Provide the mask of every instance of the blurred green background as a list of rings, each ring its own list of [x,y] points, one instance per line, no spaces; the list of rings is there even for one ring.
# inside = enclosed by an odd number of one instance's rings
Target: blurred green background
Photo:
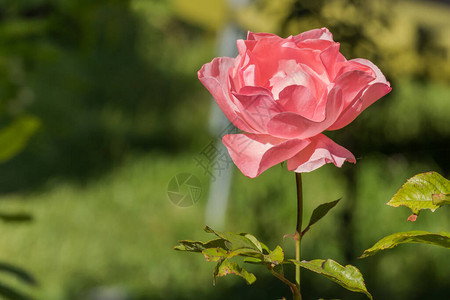
[[[308,233],[303,244],[303,259],[332,258],[343,264],[353,264],[360,268],[375,299],[445,299],[450,295],[448,250],[426,245],[404,245],[376,256],[361,260],[355,259],[384,235],[399,231],[414,230],[442,231],[450,229],[449,208],[442,208],[435,213],[423,212],[415,223],[407,222],[408,210],[384,205],[407,179],[417,173],[434,170],[448,178],[450,166],[450,33],[450,6],[448,1],[260,0],[235,9],[226,0],[78,0],[28,0],[24,1],[0,1],[0,233],[0,294],[15,299],[275,299],[291,296],[289,290],[261,269],[249,267],[258,278],[253,286],[246,286],[241,279],[228,276],[212,286],[213,263],[206,263],[201,255],[188,255],[170,250],[179,239],[209,239],[203,231],[206,201],[211,177],[193,160],[208,143],[217,139],[208,130],[210,107],[215,104],[197,79],[196,71],[217,55],[217,36],[230,21],[246,30],[271,32],[286,36],[314,28],[329,27],[346,58],[362,57],[372,60],[381,68],[393,87],[391,93],[368,109],[352,124],[328,135],[355,154],[359,163],[338,169],[330,164],[304,176],[306,216],[320,203],[344,197],[337,209]],[[233,176],[226,226],[226,230],[251,232],[273,248],[279,244],[293,257],[293,241],[281,237],[295,229],[295,177],[282,166],[275,166],[255,179],[246,178],[233,166]],[[167,197],[167,186],[172,177],[183,172],[194,174],[202,183],[202,197],[193,207],[181,208],[172,204]],[[304,299],[364,299],[308,271],[303,271]]]

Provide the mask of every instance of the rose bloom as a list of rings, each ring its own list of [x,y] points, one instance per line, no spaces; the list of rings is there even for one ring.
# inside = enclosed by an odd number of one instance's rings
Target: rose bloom
[[[332,35],[326,27],[309,31],[284,39],[274,34],[249,32],[246,40],[238,40],[237,45],[239,52],[237,58],[219,57],[204,65],[198,73],[199,79],[214,97],[218,105],[226,116],[242,133],[225,135],[222,140],[234,162],[244,175],[253,178],[272,166],[287,160],[287,168],[296,172],[309,172],[318,168],[327,163],[333,163],[340,168],[345,161],[356,163],[355,158],[351,152],[334,142],[321,132],[328,130],[337,130],[349,124],[366,108],[391,90],[390,84],[377,66],[365,59],[357,59],[347,60],[339,51],[340,44],[333,41]]]

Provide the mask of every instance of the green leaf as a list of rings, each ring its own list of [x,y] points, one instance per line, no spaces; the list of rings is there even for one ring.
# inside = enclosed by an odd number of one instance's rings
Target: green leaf
[[[245,259],[244,257],[244,262],[254,264],[264,264],[264,261],[262,259],[251,257],[246,257]]]
[[[284,251],[279,245],[272,251],[264,244],[251,234],[245,233],[222,232],[216,231],[207,226],[203,229],[209,233],[213,233],[220,238],[206,242],[185,240],[179,241],[179,245],[172,248],[175,250],[202,253],[207,261],[218,262],[214,271],[214,284],[217,277],[224,276],[228,274],[235,274],[242,277],[250,284],[256,280],[255,276],[243,269],[237,264],[228,260],[236,256],[244,257],[244,262],[264,265],[269,268],[275,268],[281,273],[283,268],[277,268],[280,265],[284,262]]]
[[[333,207],[337,205],[337,204],[341,199],[341,198],[334,201],[326,203],[324,203],[320,205],[314,209],[309,222],[307,226],[302,232],[302,236],[308,231],[310,227],[324,217]]]
[[[8,160],[15,156],[18,152],[22,150],[25,146],[31,136],[38,128],[40,124],[37,118],[29,116],[21,116],[16,119],[9,125],[5,127],[0,130],[0,163]]]
[[[432,195],[432,203],[439,206],[446,205],[450,204],[450,194],[446,194],[440,193],[442,194],[436,194]]]
[[[429,209],[433,212],[442,205],[449,203],[448,195],[450,192],[450,181],[435,172],[428,172],[415,175],[406,182],[392,198],[387,204],[391,206],[396,207],[403,205],[411,209],[414,215],[418,215],[421,209]]]
[[[256,278],[253,274],[240,267],[237,263],[231,262],[227,259],[223,259],[218,262],[218,263],[215,268],[213,275],[213,282],[215,286],[216,278],[225,276],[229,274],[234,274],[243,278],[246,280],[247,284],[251,284],[255,282]]]
[[[379,241],[372,247],[364,251],[360,258],[364,258],[375,254],[381,251],[386,249],[390,249],[400,244],[405,243],[423,243],[441,246],[446,248],[450,248],[450,233],[446,232],[434,233],[423,231],[410,231],[408,232],[401,232],[390,235],[385,237]]]
[[[245,236],[248,234],[244,233],[222,232],[216,231],[207,226],[203,229],[207,232],[216,234],[219,237],[225,240],[225,245],[228,249],[233,250],[241,249],[242,248],[246,248],[251,249],[262,252],[262,250],[260,250],[262,246],[259,244],[257,245],[252,241]]]
[[[227,259],[231,258],[235,256],[252,257],[252,258],[263,259],[264,255],[261,253],[251,249],[245,249],[245,248],[232,251],[228,251],[222,248],[210,248],[202,251],[202,252],[205,257],[207,261],[218,261],[223,258],[227,258]]]
[[[351,291],[358,292],[366,294],[368,298],[373,299],[371,294],[367,291],[362,274],[360,272],[357,268],[351,265],[343,266],[336,262],[330,259],[325,260],[319,259],[309,261],[303,261],[289,260],[293,263],[314,272],[320,274],[337,283],[343,287]]]
[[[257,238],[252,235],[248,233],[247,233],[243,236],[252,242],[262,254],[263,251],[263,245]],[[267,246],[264,245],[266,250],[268,250]]]
[[[270,253],[266,255],[264,255],[264,258],[265,262],[271,263],[275,265],[281,264],[284,260],[284,252],[282,248],[278,245],[273,251],[270,251]]]
[[[182,251],[197,252],[201,252],[206,249],[211,248],[221,248],[225,249],[226,248],[223,239],[217,239],[206,242],[185,240],[179,241],[179,245],[174,247],[173,249],[175,250]]]
[[[221,248],[217,247],[219,248],[214,248],[204,249],[202,252],[202,253],[207,261],[211,261],[216,262],[222,260],[220,259],[228,258],[229,252],[222,248]]]
[[[247,253],[241,254],[239,255],[243,256],[247,256],[244,260],[244,262],[249,263],[256,264],[271,265],[271,267],[281,264],[284,262],[284,253],[283,249],[279,246],[277,246],[273,251],[267,250],[268,254],[264,254],[254,255],[253,254],[251,258]]]

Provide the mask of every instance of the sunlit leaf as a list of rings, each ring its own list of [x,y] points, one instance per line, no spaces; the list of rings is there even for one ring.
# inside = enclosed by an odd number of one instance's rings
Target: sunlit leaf
[[[247,283],[248,284],[252,284],[256,279],[256,277],[251,273],[240,267],[237,263],[231,262],[227,259],[222,259],[217,264],[213,274],[214,282],[215,285],[216,278],[228,275],[229,274],[234,274],[239,276],[245,279]]]
[[[281,264],[284,260],[284,253],[283,249],[279,246],[276,247],[276,248],[267,255],[265,255],[265,261],[271,263],[276,264],[274,265]]]
[[[221,232],[214,230],[207,226],[206,226],[204,230],[209,233],[213,233],[217,235],[219,237],[225,240],[225,246],[231,250],[235,250],[243,248],[247,248],[259,251],[261,251],[261,246],[260,244],[256,245],[251,240],[246,237],[245,238],[246,233]]]
[[[185,240],[179,241],[179,245],[172,248],[175,250],[202,253],[207,261],[217,262],[214,272],[214,283],[216,278],[230,274],[235,274],[243,278],[250,284],[256,280],[255,276],[239,266],[237,263],[230,261],[231,258],[238,256],[243,257],[246,263],[260,264],[272,269],[276,269],[279,274],[283,274],[283,269],[281,265],[284,261],[284,251],[279,245],[272,251],[263,243],[259,241],[256,237],[248,233],[218,232],[206,226],[204,230],[209,233],[213,233],[220,238],[206,242]]]
[[[450,194],[446,193],[448,194],[440,193],[442,194],[436,194],[432,195],[432,201],[434,205],[443,206],[441,205],[446,205],[450,204]]]
[[[390,235],[385,237],[379,241],[372,247],[364,251],[360,258],[364,258],[378,253],[378,252],[386,249],[390,249],[400,244],[407,243],[422,243],[429,244],[450,248],[450,233],[446,232],[434,233],[423,231],[411,231],[407,232],[401,232]]]
[[[214,248],[204,249],[202,252],[202,254],[206,257],[204,258],[208,261],[216,262],[219,261],[224,258],[227,258],[229,253],[227,250],[217,247],[219,248]]]
[[[360,272],[357,268],[351,265],[343,266],[336,262],[330,259],[325,260],[319,259],[309,261],[304,261],[288,260],[291,262],[302,267],[317,273],[324,276],[333,281],[337,283],[343,287],[351,291],[363,293],[367,295],[371,299],[373,299],[371,294],[367,291],[362,274]]]
[[[424,173],[418,174],[408,180],[392,198],[387,204],[391,206],[396,207],[403,205],[411,209],[414,215],[418,215],[421,209],[429,209],[433,212],[442,205],[449,203],[448,195],[450,192],[450,181],[435,172]]]
[[[223,239],[217,239],[206,242],[196,241],[185,240],[179,241],[179,245],[174,247],[173,249],[175,250],[182,251],[197,252],[201,252],[206,249],[211,248],[216,248],[218,247],[226,249]]]
[[[202,252],[205,257],[207,261],[218,261],[223,258],[227,258],[228,259],[237,256],[250,257],[259,259],[263,259],[264,255],[261,253],[257,251],[250,249],[245,249],[245,248],[234,250],[235,251],[228,250],[221,248],[210,248],[202,251]]]
[[[248,233],[247,233],[243,236],[252,242],[258,249],[261,252],[263,252],[263,245],[257,238],[252,235]],[[267,250],[268,250],[267,246],[264,245],[266,249]]]

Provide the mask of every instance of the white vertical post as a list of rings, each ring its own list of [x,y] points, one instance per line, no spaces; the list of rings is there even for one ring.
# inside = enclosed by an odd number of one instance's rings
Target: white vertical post
[[[224,228],[232,175],[232,167],[231,165],[221,170],[215,169],[211,182],[206,208],[206,213],[205,218],[206,224],[216,229],[220,230]],[[244,37],[244,33],[232,19],[218,36],[218,56],[235,57],[237,54],[236,40]],[[210,129],[214,137],[219,135],[221,131],[230,126],[230,123],[216,104],[211,105],[210,120]],[[249,0],[228,0],[228,4],[232,12],[238,9],[249,2]],[[223,145],[219,138],[216,142],[216,148],[220,150],[228,155],[227,150]],[[232,159],[228,157],[229,161]]]

